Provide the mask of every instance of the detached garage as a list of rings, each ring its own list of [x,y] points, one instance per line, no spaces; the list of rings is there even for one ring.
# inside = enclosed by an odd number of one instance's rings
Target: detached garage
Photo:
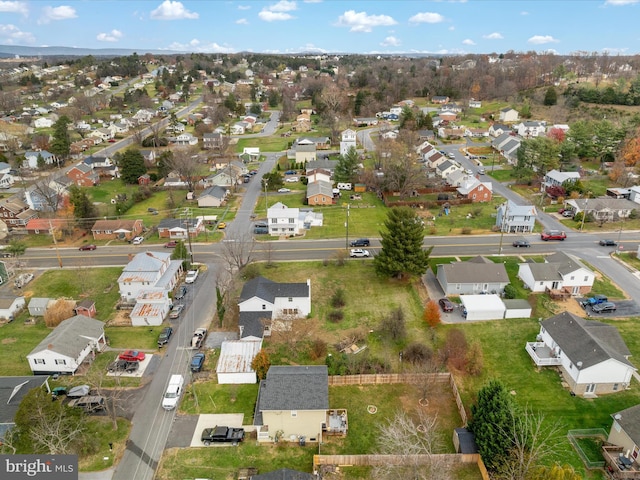
[[[224,341],[221,346],[220,355],[216,370],[219,385],[220,384],[255,384],[257,380],[256,372],[252,369],[251,365],[253,360],[260,350],[262,346],[262,339],[256,340],[244,340]]]
[[[461,295],[460,298],[463,305],[466,310],[466,320],[471,321],[487,320],[504,319],[506,308],[500,296],[495,294],[487,294],[485,295]]]
[[[505,317],[506,319],[511,318],[531,318],[532,308],[528,301],[523,299],[505,299],[504,302],[506,308]]]

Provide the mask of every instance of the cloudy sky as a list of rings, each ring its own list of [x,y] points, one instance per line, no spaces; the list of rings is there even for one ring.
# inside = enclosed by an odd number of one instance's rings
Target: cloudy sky
[[[250,51],[260,53],[334,52],[370,54],[381,53],[426,53],[451,54],[536,51],[550,51],[560,54],[582,51],[615,54],[635,54],[640,52],[640,0],[366,0],[287,0],[273,1],[251,0],[200,0],[196,1],[158,0],[63,0],[59,4],[44,0],[0,0],[0,44],[35,46],[59,46],[93,48],[132,48],[143,54],[145,49],[227,53]]]

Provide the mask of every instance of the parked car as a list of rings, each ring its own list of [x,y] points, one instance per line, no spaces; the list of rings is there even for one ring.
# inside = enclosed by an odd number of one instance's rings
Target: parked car
[[[279,190],[278,188],[278,193],[286,193],[291,192],[291,190],[287,188],[280,188]]]
[[[596,313],[598,313],[611,312],[616,311],[617,307],[616,306],[613,302],[604,302],[602,303],[596,304],[591,306],[592,311]]]
[[[190,363],[190,368],[192,372],[200,372],[203,368],[205,361],[205,354],[201,352],[200,353],[196,353],[192,358],[191,365]]]
[[[269,232],[268,227],[262,227],[256,226],[254,229],[254,234],[268,234]]]
[[[486,173],[485,169],[481,167],[481,168],[478,169],[478,173],[482,175],[484,175]]]
[[[108,367],[108,371],[111,373],[120,372],[133,373],[138,370],[139,366],[139,361],[134,361],[122,360],[118,359],[110,364]]]
[[[67,393],[67,397],[70,398],[79,398],[85,396],[89,394],[91,389],[90,389],[89,385],[85,384],[70,388]]]
[[[297,172],[294,170],[289,170],[285,172],[285,175],[295,175]]]
[[[584,308],[598,304],[604,303],[608,301],[608,297],[605,295],[601,294],[597,294],[592,297],[591,297],[586,298],[580,302],[581,306]]]
[[[440,298],[438,302],[443,311],[448,313],[449,312],[453,312],[455,308],[455,305],[447,298]]]
[[[144,361],[145,357],[146,357],[145,353],[137,350],[126,350],[119,355],[118,359],[127,361],[131,362],[135,362]]]
[[[613,240],[609,239],[603,239],[605,240],[600,240],[599,243],[600,246],[616,246],[617,244],[618,243]]]
[[[185,305],[181,304],[179,304],[174,306],[170,313],[169,318],[173,319],[177,319],[178,318],[185,307]]]
[[[185,283],[190,284],[195,282],[198,277],[199,271],[197,270],[188,270],[185,279]]]
[[[79,247],[79,250],[82,251],[87,251],[96,250],[96,245],[92,244],[86,244],[88,245],[83,245]]]
[[[208,446],[212,443],[236,443],[243,441],[245,433],[243,428],[233,428],[225,426],[216,426],[213,428],[208,428],[204,429],[201,436],[201,440],[204,445]]]
[[[350,257],[353,258],[361,258],[368,257],[371,255],[370,254],[368,250],[360,249],[351,249],[350,252]]]
[[[143,243],[144,239],[145,238],[141,236],[137,236],[132,240],[132,244],[135,245],[139,245]]]
[[[179,300],[185,297],[187,290],[186,286],[183,285],[179,287],[174,296],[175,299]]]
[[[175,248],[177,245],[177,241],[170,241],[164,244],[164,248]]]
[[[353,247],[368,247],[370,244],[370,240],[366,238],[359,238],[361,239],[354,240],[350,242],[350,246]]]
[[[294,183],[299,181],[299,178],[297,177],[289,177],[284,180],[284,181],[288,183]]]
[[[18,275],[14,282],[14,284],[17,288],[21,288],[26,285],[31,281],[33,280],[34,276],[33,274],[29,273],[25,273]]]
[[[573,211],[569,209],[565,209],[561,214],[563,217],[568,218],[572,218],[574,217],[574,213]]]
[[[557,240],[564,241],[566,237],[566,235],[564,231],[551,230],[552,231],[546,231],[541,233],[541,239],[545,241],[553,240]]]
[[[160,334],[157,341],[158,347],[161,347],[167,344],[171,338],[173,329],[170,327],[164,327]]]
[[[526,240],[515,240],[512,245],[517,248],[524,247],[526,248],[530,247],[530,243]]]
[[[159,213],[157,209],[152,207],[150,207],[146,210],[153,215],[158,215],[158,213]]]
[[[226,227],[226,223],[224,222],[220,222],[217,226],[218,229],[225,229]]]

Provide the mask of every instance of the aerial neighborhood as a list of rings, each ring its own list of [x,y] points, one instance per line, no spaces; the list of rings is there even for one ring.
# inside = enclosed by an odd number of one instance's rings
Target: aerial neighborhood
[[[510,51],[503,54],[430,57],[328,55],[172,54],[7,57],[0,65],[0,453],[79,455],[80,478],[150,478],[341,479],[394,478],[535,479],[539,478],[640,479],[639,273],[640,232],[640,59],[636,56],[526,55]]]

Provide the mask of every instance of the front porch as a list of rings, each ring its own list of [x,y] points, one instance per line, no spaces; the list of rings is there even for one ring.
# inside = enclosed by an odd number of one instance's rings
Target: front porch
[[[543,342],[527,342],[525,347],[527,352],[538,367],[547,366],[557,366],[561,365],[561,360],[552,349]]]

